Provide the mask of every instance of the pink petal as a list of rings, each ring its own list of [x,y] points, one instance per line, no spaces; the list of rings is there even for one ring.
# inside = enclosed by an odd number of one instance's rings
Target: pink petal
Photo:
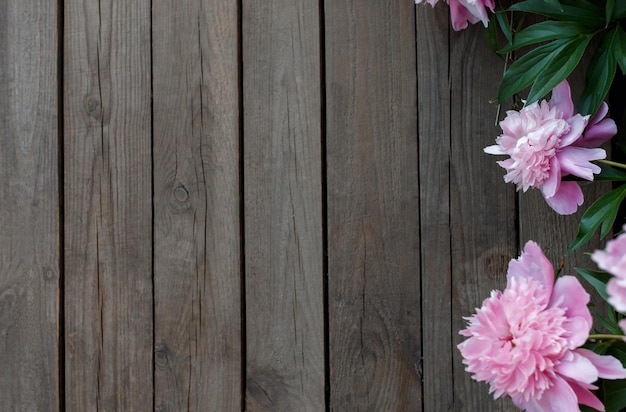
[[[593,408],[600,412],[604,412],[605,410],[604,406],[600,400],[591,392],[586,388],[582,386],[575,382],[569,382],[570,385],[577,397],[579,403]]]
[[[601,169],[600,167],[594,164],[590,163],[590,161],[602,159],[606,158],[606,152],[602,149],[599,148],[593,149],[571,146],[562,149],[557,155],[561,169],[564,175],[571,174],[590,181],[593,181],[593,174],[600,173]]]
[[[569,215],[575,213],[578,206],[582,205],[584,198],[582,191],[576,182],[561,182],[558,191],[551,197],[545,197],[547,204],[558,213],[562,215]]]
[[[607,118],[596,124],[589,126],[584,133],[583,138],[578,140],[576,145],[582,147],[598,147],[616,135],[617,131],[617,127],[615,122],[613,119]]]
[[[612,277],[607,284],[606,289],[607,293],[609,296],[608,302],[619,312],[626,312],[626,289],[623,285],[623,279],[615,277]]]
[[[578,399],[572,387],[563,379],[558,377],[554,379],[552,387],[548,389],[542,394],[541,399],[531,401],[526,407],[527,412],[544,412],[579,411]]]
[[[466,28],[468,25],[468,20],[475,20],[471,23],[474,23],[478,21],[475,17],[468,13],[466,9],[457,1],[453,1],[449,2],[451,21],[454,31],[459,31]]]
[[[545,198],[551,197],[555,195],[559,188],[561,183],[561,167],[558,159],[555,155],[550,161],[550,165],[549,176],[544,182],[541,188],[541,192]]]
[[[477,20],[476,23],[479,19],[483,23],[484,27],[488,27],[488,16],[485,7],[480,0],[476,1],[470,2],[463,0],[455,0],[462,4],[470,15],[474,16]]]
[[[598,109],[591,119],[590,119],[588,124],[593,125],[600,122],[608,113],[608,105],[607,103],[603,101]]]
[[[499,145],[490,145],[492,146],[485,147],[483,150],[484,152],[488,154],[499,155],[503,155],[507,154],[507,153],[503,151]]]
[[[599,378],[610,379],[621,379],[626,378],[626,370],[618,359],[612,356],[604,355],[599,355],[587,349],[580,348],[574,351],[590,360],[598,371]]]
[[[572,381],[576,381],[590,384],[594,382],[598,379],[598,371],[591,361],[586,357],[579,354],[574,351],[571,351],[562,358],[560,363],[554,369],[562,376]]]
[[[578,279],[572,276],[563,276],[558,279],[555,284],[549,306],[553,307],[557,306],[565,309],[565,315],[568,320],[564,325],[570,334],[569,340],[572,348],[583,345],[587,339],[593,322],[590,312],[587,306],[590,300],[590,297],[578,280]]]
[[[574,113],[574,105],[571,96],[571,92],[570,87],[567,81],[568,80],[564,80],[556,86],[552,91],[552,95],[550,101],[550,108],[557,108],[561,112],[563,116],[562,118],[569,119]]]
[[[532,278],[538,281],[545,286],[545,289],[548,296],[552,295],[552,290],[554,282],[554,270],[550,262],[536,243],[532,241],[528,241],[524,247],[523,251],[519,258],[515,260],[511,260],[508,268],[507,279],[514,278]]]
[[[561,136],[561,141],[559,146],[564,147],[568,146],[579,140],[582,136],[586,126],[587,126],[589,116],[582,116],[579,114],[577,114],[572,117],[567,119],[567,123],[570,125],[570,129],[565,135]]]

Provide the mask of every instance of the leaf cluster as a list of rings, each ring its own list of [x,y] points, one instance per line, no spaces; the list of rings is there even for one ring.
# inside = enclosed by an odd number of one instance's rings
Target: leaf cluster
[[[584,89],[578,105],[578,110],[582,115],[595,113],[607,94],[618,67],[626,75],[626,33],[623,28],[626,16],[626,2],[613,0],[593,2],[588,0],[523,0],[505,9],[500,7],[496,11],[497,25],[508,43],[497,51],[501,54],[508,56],[527,46],[534,46],[514,61],[505,72],[498,93],[498,101],[503,101],[530,86],[527,104],[533,103],[547,94],[557,85],[571,74],[580,62],[583,55],[592,42],[597,45],[586,72]],[[522,28],[517,27],[527,13],[544,16],[547,20]],[[486,31],[489,44],[497,50],[498,40],[496,25],[492,23]]]

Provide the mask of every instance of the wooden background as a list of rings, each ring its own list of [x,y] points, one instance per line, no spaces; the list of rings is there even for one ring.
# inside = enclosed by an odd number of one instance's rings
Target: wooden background
[[[556,265],[576,231],[577,218],[554,215],[537,192],[520,195],[502,181],[503,170],[481,150],[497,137],[495,97],[503,62],[487,48],[480,26],[457,33],[450,29],[446,5],[416,7],[411,0],[73,0],[60,1],[8,0],[0,2],[0,408],[4,411],[511,411],[509,400],[492,401],[486,385],[470,381],[456,349],[465,320],[494,288],[504,288],[507,263],[529,238],[539,242]],[[592,264],[581,254],[566,259],[566,270]],[[586,202],[599,192],[590,185]]]

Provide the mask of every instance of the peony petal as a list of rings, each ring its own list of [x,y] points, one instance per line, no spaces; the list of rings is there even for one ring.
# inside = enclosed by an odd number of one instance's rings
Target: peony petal
[[[563,379],[558,377],[553,380],[553,386],[546,390],[542,395],[540,399],[531,401],[530,407],[527,406],[527,412],[552,412],[575,411],[579,411],[578,403],[578,399],[572,387]]]
[[[550,101],[550,107],[555,108],[562,114],[562,118],[568,119],[573,116],[574,112],[574,105],[571,96],[571,90],[567,80],[564,80],[556,86],[552,91],[552,95]]]
[[[606,379],[621,379],[626,378],[626,370],[618,359],[612,356],[606,355],[599,355],[587,349],[581,348],[575,350],[575,352],[587,358],[595,367],[598,371],[598,377]]]
[[[559,146],[562,148],[571,145],[577,141],[582,138],[584,129],[587,125],[589,116],[582,116],[579,114],[577,114],[572,117],[566,120],[570,127],[569,131],[562,136]]]
[[[578,140],[576,143],[577,146],[591,148],[598,147],[616,135],[617,131],[617,127],[615,122],[613,119],[607,118],[596,124],[587,127],[584,133],[583,138]]]
[[[503,155],[507,154],[507,153],[503,151],[499,145],[490,145],[492,146],[485,147],[483,150],[484,152],[488,154],[499,155]]]
[[[577,397],[579,403],[593,408],[601,412],[605,411],[604,405],[602,403],[595,395],[586,388],[580,385],[576,382],[569,382],[570,386],[573,390]]]
[[[552,297],[549,306],[553,307],[557,306],[565,309],[565,316],[568,318],[582,318],[587,324],[587,330],[583,333],[588,334],[593,321],[591,314],[587,306],[590,300],[590,296],[586,291],[577,278],[572,276],[562,276],[556,282],[552,293]],[[587,335],[581,342],[575,345],[576,347],[582,345],[586,341]],[[576,331],[570,331],[572,332],[581,333]]]
[[[598,378],[598,371],[592,362],[586,357],[579,354],[574,351],[570,351],[561,361],[555,368],[556,372],[569,380],[581,382],[589,384],[595,382]]]
[[[608,113],[608,105],[604,100],[596,112],[589,121],[589,125],[594,125],[600,122]]]
[[[451,22],[454,30],[457,31],[467,28],[468,24],[468,20],[476,20],[472,23],[474,23],[479,20],[477,19],[469,13],[467,11],[458,1],[453,1],[449,3]]]
[[[522,279],[525,278],[532,278],[544,285],[547,296],[551,295],[554,282],[554,270],[550,262],[536,243],[532,241],[528,241],[524,247],[523,251],[519,258],[510,261],[507,276],[507,280],[514,278]]]
[[[545,197],[546,201],[551,208],[561,215],[569,215],[575,213],[578,206],[582,205],[584,198],[582,191],[576,182],[566,181],[568,182],[561,182],[558,191],[551,197]]]
[[[558,159],[555,155],[550,161],[549,176],[544,182],[541,188],[541,191],[544,197],[546,198],[554,196],[559,189],[561,182],[561,167]]]
[[[565,148],[560,152],[557,155],[562,172],[562,175],[571,174],[590,181],[593,181],[593,174],[600,173],[601,169],[600,167],[590,162],[592,161],[606,158],[606,153],[604,149],[598,148],[593,149],[571,146]]]
[[[484,6],[481,1],[471,0],[472,1],[460,0],[456,0],[464,6],[468,14],[472,15],[476,20],[470,22],[474,23],[480,20],[483,23],[484,27],[488,27],[488,17],[487,12]]]

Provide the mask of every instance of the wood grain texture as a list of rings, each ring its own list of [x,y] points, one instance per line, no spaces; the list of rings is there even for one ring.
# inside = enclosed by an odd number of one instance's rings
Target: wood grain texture
[[[323,230],[322,221],[321,120],[319,2],[315,0],[273,0],[264,2],[243,1],[242,15],[244,142],[245,259],[247,376],[246,381],[246,409],[251,411],[262,410],[324,410]]]
[[[59,377],[60,273],[58,131],[58,11],[56,2],[12,0],[0,2],[0,366],[0,404],[3,411],[58,411],[60,407]]]
[[[157,411],[229,411],[242,409],[241,376],[241,338],[239,190],[239,101],[237,1],[209,0],[154,0],[153,5],[154,164],[155,304],[155,406]]]
[[[65,289],[65,338],[66,408],[78,411],[153,410],[152,250],[151,165],[150,1],[146,0],[128,2],[120,1],[68,0],[64,6],[64,48],[65,212],[65,258],[66,266]]]
[[[456,350],[452,343],[455,333],[452,329],[452,303],[450,295],[452,289],[451,256],[451,240],[453,233],[450,223],[451,216],[450,203],[450,154],[451,147],[449,53],[449,10],[445,7],[426,7],[418,6],[416,11],[417,45],[417,68],[420,207],[421,270],[422,298],[423,411],[453,411],[453,396],[440,396],[448,392],[453,385],[452,366],[452,352]]]
[[[495,163],[498,159],[483,152],[483,148],[492,143],[500,131],[495,125],[496,105],[489,105],[487,101],[496,96],[504,62],[487,47],[481,27],[472,26],[461,32],[452,32],[450,39],[451,123],[450,176],[451,227],[452,293],[453,308],[452,315],[453,348],[449,348],[453,355],[453,381],[454,403],[452,411],[511,411],[516,410],[507,397],[494,402],[488,391],[488,385],[471,380],[470,374],[466,373],[456,346],[463,339],[457,333],[467,325],[462,317],[471,315],[493,289],[503,290],[506,286],[506,272],[510,259],[517,257],[516,203],[515,188],[502,181],[502,169]]]
[[[419,208],[416,88],[415,25],[414,3],[375,0],[365,1],[325,1],[325,24],[327,104],[328,273],[330,382],[330,410],[347,410],[388,411],[395,410],[418,411],[422,406],[420,363],[421,352],[420,338]]]

